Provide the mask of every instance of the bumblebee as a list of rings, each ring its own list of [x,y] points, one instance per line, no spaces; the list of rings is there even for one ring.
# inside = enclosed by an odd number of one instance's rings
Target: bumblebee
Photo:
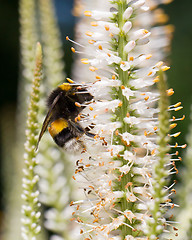
[[[37,149],[41,139],[47,128],[50,134],[58,146],[63,148],[68,151],[76,151],[80,149],[84,148],[82,141],[78,139],[84,134],[90,137],[96,136],[92,133],[90,133],[88,128],[84,129],[80,124],[75,121],[75,119],[84,108],[86,103],[90,102],[94,97],[89,93],[84,85],[78,84],[62,83],[64,84],[59,85],[56,89],[52,91],[47,100],[48,112],[43,123],[41,131],[39,135],[38,143],[37,144]]]

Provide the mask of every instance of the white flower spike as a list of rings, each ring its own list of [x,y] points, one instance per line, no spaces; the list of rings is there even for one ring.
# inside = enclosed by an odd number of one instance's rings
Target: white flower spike
[[[169,194],[166,190],[164,178],[174,171],[168,168],[171,162],[170,156],[161,159],[163,163],[159,171],[163,175],[161,180],[156,169],[161,151],[169,152],[165,145],[163,150],[160,146],[158,133],[161,137],[161,128],[160,119],[161,109],[156,107],[156,103],[161,99],[161,93],[153,91],[151,86],[163,79],[158,76],[159,72],[169,69],[161,63],[158,53],[148,39],[153,39],[152,33],[154,29],[148,25],[149,20],[145,26],[145,17],[151,15],[150,9],[145,0],[127,1],[127,0],[104,1],[103,8],[99,4],[101,11],[89,10],[84,14],[91,18],[91,26],[86,29],[85,39],[91,44],[83,50],[84,55],[81,61],[85,66],[89,66],[89,71],[78,74],[77,79],[83,76],[82,81],[87,81],[87,89],[94,96],[94,100],[83,112],[84,119],[80,118],[79,122],[84,128],[88,127],[95,135],[94,139],[85,138],[86,150],[82,152],[77,161],[77,168],[73,179],[79,183],[84,192],[85,199],[72,203],[77,209],[74,214],[82,229],[81,234],[87,239],[92,238],[97,240],[108,239],[144,239],[153,239],[159,237],[167,224],[162,212],[162,207],[172,206],[169,202]],[[169,138],[167,129],[163,133],[167,143]],[[172,95],[173,89],[162,93],[168,96]],[[159,195],[155,192],[159,182]],[[174,110],[178,107],[172,107],[168,110]],[[168,104],[165,113],[167,118]]]

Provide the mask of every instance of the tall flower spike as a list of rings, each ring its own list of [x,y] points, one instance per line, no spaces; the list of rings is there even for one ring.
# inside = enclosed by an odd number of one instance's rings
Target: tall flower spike
[[[177,239],[180,240],[184,239],[189,240],[191,239],[192,233],[192,214],[191,216],[192,208],[192,198],[191,194],[192,190],[192,105],[191,107],[190,118],[190,122],[189,129],[187,137],[188,148],[187,148],[183,158],[184,168],[180,170],[181,174],[181,184],[178,188],[177,190],[177,194],[179,197],[179,203],[180,207],[176,212],[176,221],[179,223],[177,227],[178,227],[178,235]]]
[[[13,170],[14,174],[9,175],[9,178],[14,185],[12,184],[9,190],[10,195],[10,199],[6,201],[7,205],[7,209],[5,219],[6,228],[4,232],[5,234],[4,239],[13,239],[17,240],[21,238],[21,234],[20,230],[21,226],[17,219],[21,216],[20,210],[21,206],[21,200],[20,196],[22,191],[21,181],[22,175],[22,169],[25,163],[21,159],[24,153],[23,144],[25,140],[26,116],[27,109],[33,76],[34,64],[34,58],[35,46],[37,42],[37,37],[35,15],[35,2],[32,0],[19,0],[19,10],[20,32],[20,61],[21,59],[20,66],[19,82],[18,91],[18,97],[16,117],[16,124],[15,128],[16,134],[16,140],[14,141],[14,145],[13,149],[9,143],[9,149],[12,149],[13,164],[9,165]]]
[[[167,202],[169,201],[168,195],[169,193],[166,189],[166,183],[169,172],[170,155],[168,155],[169,149],[168,145],[169,139],[168,134],[170,130],[170,122],[169,124],[170,115],[168,111],[169,107],[169,97],[167,93],[167,87],[164,74],[163,76],[163,70],[159,70],[159,79],[158,86],[160,94],[159,105],[159,116],[158,131],[157,129],[158,134],[157,145],[158,143],[157,152],[157,160],[153,166],[153,170],[152,171],[153,177],[151,181],[152,185],[151,195],[152,197],[149,203],[149,211],[151,212],[151,216],[148,221],[148,225],[149,229],[146,232],[150,240],[156,239],[156,237],[160,235],[163,231],[163,226],[166,221],[163,215],[165,211],[162,206],[167,206]]]
[[[159,109],[155,108],[155,104],[159,98],[159,93],[152,91],[150,86],[159,81],[157,72],[161,69],[167,70],[163,63],[154,61],[150,51],[146,47],[149,41],[151,33],[148,29],[135,25],[140,15],[149,10],[144,0],[135,1],[102,1],[106,11],[98,10],[85,11],[85,15],[92,18],[91,27],[85,33],[90,46],[85,48],[85,58],[81,59],[82,64],[89,65],[90,75],[87,89],[94,97],[95,101],[89,104],[89,108],[84,108],[83,117],[78,119],[82,125],[91,129],[96,135],[94,140],[85,137],[87,147],[87,151],[82,153],[77,162],[77,169],[73,179],[81,183],[86,199],[71,203],[77,205],[76,218],[82,228],[81,233],[85,237],[99,240],[104,239],[147,239],[146,227],[149,216],[148,206],[153,195],[152,180],[153,167],[158,160],[157,130]]]
[[[32,91],[30,97],[30,101],[28,111],[27,122],[26,135],[25,150],[24,157],[25,163],[25,167],[23,170],[24,173],[23,184],[22,183],[23,188],[22,199],[26,202],[22,206],[23,219],[21,219],[22,223],[21,233],[24,240],[36,239],[36,235],[40,232],[41,228],[39,224],[39,219],[41,214],[39,210],[40,205],[38,201],[39,192],[37,189],[37,183],[39,179],[39,176],[35,174],[34,169],[37,165],[36,154],[37,136],[38,130],[37,118],[39,98],[39,91],[40,83],[42,79],[42,51],[40,43],[37,43],[36,54],[36,63],[33,82],[32,85]]]
[[[68,205],[73,197],[73,191],[75,192],[72,182],[71,175],[72,177],[72,161],[68,161],[66,154],[57,147],[48,133],[46,132],[44,135],[39,147],[39,153],[37,157],[39,164],[38,168],[36,169],[40,177],[39,186],[40,192],[40,196],[39,198],[42,203],[48,207],[44,215],[45,219],[44,226],[54,233],[54,238],[65,239],[75,239],[75,233],[77,224],[75,224],[71,228],[70,218],[73,211]],[[55,13],[54,5],[52,0],[41,0],[38,1],[40,12],[40,20],[41,34],[44,46],[44,83],[41,85],[44,92],[43,96],[41,98],[40,109],[41,117],[40,121],[43,122],[46,110],[45,107],[47,92],[49,92],[56,88],[59,84],[63,83],[65,79],[64,68],[64,64],[62,58],[64,54],[62,48],[62,43]]]
[[[21,124],[23,119],[25,119],[25,115],[27,110],[27,107],[26,100],[30,94],[31,84],[32,78],[33,80],[34,62],[34,57],[35,47],[37,40],[37,34],[35,14],[35,2],[32,0],[20,0],[20,10],[19,8],[20,16],[20,34],[21,56],[21,63],[22,71],[21,80],[19,84],[18,95],[19,99],[18,108],[18,113],[17,120],[18,124],[17,143],[18,141],[23,143],[24,139],[23,133],[25,128],[25,124]]]

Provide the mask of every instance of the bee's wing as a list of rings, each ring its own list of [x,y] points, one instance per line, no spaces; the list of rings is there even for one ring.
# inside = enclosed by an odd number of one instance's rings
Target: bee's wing
[[[53,114],[54,109],[61,95],[61,92],[54,100],[45,118],[42,126],[41,131],[39,135],[38,142],[37,141],[36,151],[38,148],[38,146],[41,139],[47,128],[51,118]]]

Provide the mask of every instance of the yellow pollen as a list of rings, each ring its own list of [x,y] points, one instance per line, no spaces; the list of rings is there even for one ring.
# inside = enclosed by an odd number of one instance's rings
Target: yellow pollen
[[[153,149],[151,152],[151,155],[154,155],[156,150],[157,149]]]
[[[69,37],[67,35],[66,38],[67,42],[69,39]]]
[[[93,116],[94,120],[97,116],[97,114]]]
[[[128,58],[130,59],[128,60],[133,61],[134,59],[134,57],[132,56]]]
[[[84,15],[88,17],[91,17],[92,16],[92,12],[90,11],[84,11]]]
[[[93,111],[93,107],[90,106],[89,108],[92,112]]]
[[[148,96],[144,98],[146,102],[149,98],[149,96]]]
[[[185,115],[183,115],[183,117],[179,120],[184,120],[185,119]]]
[[[179,102],[175,104],[174,107],[177,107],[181,105],[181,102]]]
[[[95,20],[94,22],[91,22],[91,26],[98,26],[98,24]]]
[[[109,35],[109,37],[113,37],[114,36],[111,32]]]
[[[89,70],[93,72],[99,69],[92,66],[91,67],[90,65]]]
[[[74,81],[72,79],[68,78],[65,79],[70,83],[74,83]]]
[[[77,122],[81,120],[81,116],[79,115],[75,118],[75,122]]]
[[[146,57],[147,60],[151,58],[152,56],[152,54],[148,54]]]
[[[100,45],[97,47],[101,50],[103,50],[102,46]]]
[[[64,83],[58,86],[58,87],[64,91],[68,91],[72,88],[70,84],[68,83]]]
[[[115,80],[115,75],[112,75],[112,79]]]
[[[96,76],[96,79],[101,80],[101,77],[100,76]]]
[[[119,62],[124,65],[125,65],[125,62],[123,61]]]
[[[123,104],[123,103],[121,100],[120,103],[118,105],[120,108]]]
[[[91,188],[92,190],[96,189],[94,187],[90,185],[89,188]]]
[[[81,61],[83,64],[89,64],[89,60],[85,58],[82,58]]]
[[[178,124],[174,123],[170,125],[170,129],[172,129],[176,127],[177,125]]]
[[[176,143],[174,147],[175,148],[179,147],[178,146],[178,143]]]
[[[93,34],[94,33],[90,31],[86,31],[85,33],[86,35],[91,37]]]
[[[178,137],[181,133],[182,132],[178,132],[172,135],[174,137]]]
[[[152,81],[155,83],[159,82],[159,76],[156,76],[154,80]]]
[[[172,96],[174,94],[174,90],[172,88],[167,90],[166,91],[168,96]]]
[[[95,134],[94,139],[96,139],[100,136],[96,135]]]
[[[147,174],[149,177],[150,179],[152,176],[148,171],[147,173]]]
[[[109,53],[106,54],[110,57],[111,57],[111,54]]]
[[[171,68],[167,66],[164,66],[160,69],[163,71],[166,71]]]
[[[164,64],[163,63],[162,61],[159,61],[155,66],[159,68],[160,67]]]
[[[182,109],[184,107],[178,107],[173,110],[178,111]]]
[[[96,41],[92,39],[90,40],[88,40],[89,45],[90,44],[94,44]]]
[[[152,73],[152,72],[151,70],[148,74],[149,77]]]
[[[109,31],[110,27],[109,29],[109,25],[105,25],[105,30],[108,31]]]
[[[71,47],[71,50],[74,54],[75,52],[75,48],[73,47]]]
[[[149,31],[145,29],[144,28],[143,33],[145,33],[145,34],[149,33]]]
[[[176,190],[175,189],[171,189],[171,192],[174,192],[176,195]]]
[[[99,219],[97,218],[92,222],[94,223],[99,221]]]
[[[80,107],[81,107],[81,104],[77,102],[75,102],[75,106]]]
[[[121,89],[125,89],[125,86],[123,85],[122,84]]]
[[[154,130],[155,131],[159,128],[156,126],[153,128]]]

